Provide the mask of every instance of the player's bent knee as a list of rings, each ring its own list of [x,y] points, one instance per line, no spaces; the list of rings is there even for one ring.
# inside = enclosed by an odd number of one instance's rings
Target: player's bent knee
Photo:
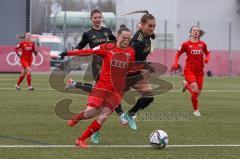
[[[100,124],[102,125],[107,119],[109,116],[110,115],[108,115],[103,114],[99,116],[97,120],[99,123]]]
[[[198,92],[198,86],[196,82],[195,82],[191,84],[190,87],[193,92]]]
[[[26,74],[25,70],[24,72],[21,73],[22,76],[25,76]]]
[[[26,73],[29,74],[31,74],[31,70],[28,66],[26,69]]]
[[[89,106],[88,106],[86,110],[84,110],[84,117],[86,118],[90,118],[94,117],[97,113],[97,109],[93,107]]]

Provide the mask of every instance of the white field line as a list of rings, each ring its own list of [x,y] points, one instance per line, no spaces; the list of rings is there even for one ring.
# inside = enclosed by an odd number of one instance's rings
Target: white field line
[[[78,146],[72,145],[0,145],[0,148],[73,148]],[[151,145],[89,145],[89,148],[146,148],[151,147]],[[217,144],[210,144],[208,145],[168,145],[167,147],[171,148],[178,147],[211,147],[240,147],[240,144],[225,144],[221,145]]]
[[[229,90],[202,90],[202,92],[213,93],[240,93],[240,89],[238,90],[233,90],[227,89]],[[36,87],[35,91],[59,91],[54,89],[48,88],[43,88],[45,89],[37,88]],[[0,90],[17,90],[14,88],[1,88],[0,86]],[[179,90],[175,89],[177,90],[171,90],[168,92],[181,92],[183,91]],[[22,91],[28,91],[28,89],[26,88],[21,89],[23,90],[19,90]],[[164,90],[159,90],[160,92]],[[154,91],[157,92],[157,90]],[[67,90],[66,93],[68,92]]]

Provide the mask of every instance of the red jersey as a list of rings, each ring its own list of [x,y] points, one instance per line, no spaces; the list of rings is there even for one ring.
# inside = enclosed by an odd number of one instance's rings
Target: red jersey
[[[187,56],[186,62],[185,69],[198,70],[203,70],[204,64],[204,60],[203,62],[204,55],[202,54],[205,54],[205,56],[209,56],[210,52],[208,51],[206,43],[200,40],[197,42],[193,42],[189,40],[185,42],[184,42],[181,47],[178,51],[178,55],[179,57],[182,53],[186,52],[186,56]]]
[[[103,57],[103,61],[102,68],[101,70],[99,79],[95,87],[102,88],[112,91],[119,94],[121,96],[123,92],[125,87],[126,78],[128,71],[135,67],[136,68],[131,61],[135,61],[135,54],[133,48],[129,47],[123,50],[123,49],[117,47],[116,44],[112,43],[107,43],[98,46],[92,49],[82,50],[76,50],[70,51],[68,52],[68,56],[75,55],[88,55],[95,54]]]
[[[35,43],[31,41],[21,41],[17,46],[15,49],[15,51],[18,55],[19,54],[18,50],[21,49],[22,54],[21,55],[21,59],[25,59],[29,60],[27,59],[32,59],[32,54],[35,50]]]

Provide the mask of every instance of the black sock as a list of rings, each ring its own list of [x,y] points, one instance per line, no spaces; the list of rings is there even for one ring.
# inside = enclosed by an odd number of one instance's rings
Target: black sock
[[[139,104],[139,102],[140,104],[139,99],[136,104],[128,111],[128,113],[130,116],[134,116],[138,111],[140,109]]]
[[[92,84],[88,83],[77,82],[76,84],[76,88],[82,89],[82,90],[90,93],[92,90],[92,86],[93,88]]]
[[[134,116],[138,111],[145,108],[151,104],[149,103],[152,103],[154,98],[152,97],[142,97],[138,99],[137,102],[128,112],[130,116]]]
[[[122,107],[122,105],[120,103],[117,108],[116,107],[115,111],[119,116],[124,113]]]

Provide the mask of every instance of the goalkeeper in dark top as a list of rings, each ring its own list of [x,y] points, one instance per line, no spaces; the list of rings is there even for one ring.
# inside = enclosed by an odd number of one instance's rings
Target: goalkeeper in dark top
[[[110,28],[104,27],[102,25],[103,18],[101,10],[95,9],[91,11],[90,15],[90,19],[92,22],[92,27],[88,30],[83,33],[82,38],[82,39],[76,47],[75,49],[81,50],[82,49],[88,44],[90,48],[93,48],[100,45],[101,44],[111,42],[116,42],[116,38],[113,34]],[[92,85],[93,84],[74,81],[71,79],[69,79],[65,87],[65,91],[66,90],[73,88],[79,88],[85,91],[90,92],[92,91]],[[95,80],[96,81],[97,81],[99,77],[99,73],[101,69],[102,63],[102,57],[97,55],[93,55],[92,62],[92,73]]]

